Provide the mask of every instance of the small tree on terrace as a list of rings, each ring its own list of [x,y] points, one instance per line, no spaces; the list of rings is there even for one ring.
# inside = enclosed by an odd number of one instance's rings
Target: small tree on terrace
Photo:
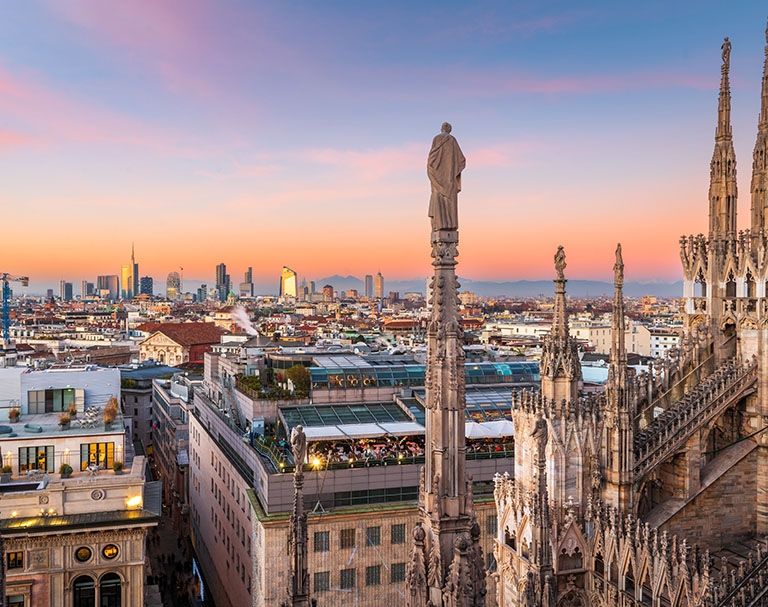
[[[290,380],[293,385],[296,396],[303,398],[309,395],[310,385],[310,374],[306,367],[302,365],[295,365],[286,370],[286,377]]]

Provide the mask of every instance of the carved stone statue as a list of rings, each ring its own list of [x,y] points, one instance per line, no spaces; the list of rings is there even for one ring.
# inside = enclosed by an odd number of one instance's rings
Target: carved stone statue
[[[297,425],[292,430],[290,440],[295,463],[296,467],[299,468],[306,461],[307,447],[307,443],[306,436],[303,429],[303,426]]]
[[[427,171],[431,186],[431,195],[429,209],[429,217],[431,218],[433,231],[458,229],[458,194],[461,190],[461,173],[466,165],[466,160],[456,139],[450,134],[452,129],[451,125],[446,122],[441,126],[441,133],[434,137],[428,158]]]
[[[540,415],[539,415],[535,423],[534,429],[530,437],[535,441],[537,449],[537,455],[540,461],[545,459],[545,455],[548,438],[548,425],[546,420]]]
[[[726,37],[721,47],[722,51],[722,58],[724,64],[730,64],[731,47],[731,43],[728,37]]]
[[[624,267],[621,244],[619,243],[616,248],[615,257],[616,259],[614,267],[614,282],[623,282],[623,277]]]
[[[555,266],[557,274],[557,278],[560,280],[565,280],[564,271],[567,264],[566,264],[564,247],[561,244],[558,248],[556,253],[554,257]]]

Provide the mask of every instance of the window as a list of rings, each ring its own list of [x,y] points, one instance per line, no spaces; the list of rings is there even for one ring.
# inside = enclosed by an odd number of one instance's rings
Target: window
[[[405,536],[406,524],[393,524],[391,527],[391,544],[405,544]]]
[[[75,550],[75,559],[79,562],[86,562],[90,560],[92,555],[91,549],[87,547],[81,547]]]
[[[366,567],[366,586],[375,586],[381,584],[381,565],[375,565]]]
[[[28,406],[30,414],[36,414],[67,411],[72,403],[76,405],[84,402],[84,389],[65,388],[62,389],[32,390],[28,391]]]
[[[114,442],[105,442],[103,443],[97,443],[81,444],[80,448],[81,454],[81,471],[85,471],[89,465],[98,465],[106,469],[111,468],[114,462],[114,456],[115,446]]]
[[[23,568],[24,552],[22,551],[17,551],[15,552],[9,552],[7,555],[7,569],[14,569]]]
[[[119,553],[119,550],[117,546],[113,544],[109,544],[104,546],[102,550],[102,555],[106,560],[111,560],[117,557]]]
[[[403,562],[399,563],[392,563],[390,570],[390,583],[399,583],[405,581],[406,568],[406,564]]]
[[[356,569],[342,569],[340,572],[340,585],[341,589],[351,589],[355,587],[356,583]]]
[[[49,472],[54,472],[54,446],[39,446],[37,447],[23,447],[18,449],[19,461],[19,472],[24,473],[30,470],[39,470]]]
[[[330,550],[330,546],[329,531],[323,531],[321,532],[314,532],[314,552],[327,552]]]
[[[6,603],[8,607],[24,607],[25,603],[24,595],[11,595],[7,597],[7,601]]]
[[[101,577],[99,586],[100,602],[100,607],[121,607],[121,581],[119,576],[115,573],[108,573]]]
[[[381,529],[379,525],[374,527],[366,527],[366,546],[379,546],[381,543]]]
[[[318,572],[314,573],[314,591],[317,592],[327,591],[330,590],[330,573],[328,570],[323,572]]]
[[[488,516],[486,520],[486,533],[494,537],[497,533],[497,515],[493,514]]]
[[[88,576],[79,576],[73,583],[73,607],[93,607],[95,604],[95,584],[93,579]]]
[[[349,528],[347,529],[342,529],[340,533],[340,549],[353,548],[355,545],[355,528]]]

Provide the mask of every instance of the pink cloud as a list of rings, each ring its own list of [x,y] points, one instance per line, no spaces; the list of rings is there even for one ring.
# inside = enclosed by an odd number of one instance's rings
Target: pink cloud
[[[149,147],[165,151],[174,150],[178,152],[180,147],[171,133],[148,125],[131,117],[106,109],[90,101],[83,100],[45,84],[32,74],[12,73],[0,66],[0,112],[15,122],[17,131],[2,138],[7,143],[17,143],[34,141],[46,145],[73,142],[98,143],[108,142]]]

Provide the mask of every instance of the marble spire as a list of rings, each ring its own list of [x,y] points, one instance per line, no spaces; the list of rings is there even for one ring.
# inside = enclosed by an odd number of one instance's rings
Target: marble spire
[[[434,138],[428,161],[428,174],[432,188],[430,207],[433,276],[431,282],[431,310],[427,333],[426,408],[425,464],[423,469],[419,495],[420,519],[413,533],[412,554],[407,572],[408,591],[406,596],[408,607],[478,607],[485,605],[485,579],[484,564],[479,542],[479,532],[474,513],[470,478],[466,477],[465,412],[465,388],[463,334],[458,305],[458,283],[456,273],[458,249],[458,197],[465,160],[449,124],[444,123],[439,134]]]
[[[766,40],[762,79],[760,112],[758,122],[758,131],[753,154],[753,165],[751,185],[751,230],[753,246],[757,247],[761,234],[768,232],[768,217],[766,217],[766,207],[768,203],[768,24],[765,31]]]
[[[731,118],[731,97],[729,77],[731,50],[731,41],[725,37],[722,47],[721,81],[719,94],[717,124],[715,134],[715,145],[711,162],[711,169],[709,195],[710,211],[710,222],[709,235],[711,239],[731,240],[736,237],[737,198],[736,161],[732,135]]]
[[[612,320],[611,345],[605,416],[603,468],[605,475],[605,500],[615,507],[625,510],[632,506],[632,486],[634,455],[633,448],[633,413],[629,407],[630,400],[627,394],[627,357],[625,339],[625,313],[623,296],[624,268],[621,245],[618,243],[615,254],[614,275],[614,296]],[[600,497],[601,481],[597,471],[593,471],[593,497]]]
[[[307,520],[303,499],[303,468],[307,452],[307,444],[306,437],[302,425],[298,425],[293,428],[290,437],[294,462],[294,499],[293,508],[290,519],[289,534],[290,573],[288,591],[288,602],[286,607],[310,607],[309,592]]]
[[[542,393],[545,398],[559,402],[563,400],[569,401],[579,397],[579,383],[582,377],[576,342],[570,336],[567,308],[565,271],[566,261],[564,248],[559,246],[554,258],[556,274],[553,319],[550,334],[544,337],[542,345],[541,374],[541,383]]]

